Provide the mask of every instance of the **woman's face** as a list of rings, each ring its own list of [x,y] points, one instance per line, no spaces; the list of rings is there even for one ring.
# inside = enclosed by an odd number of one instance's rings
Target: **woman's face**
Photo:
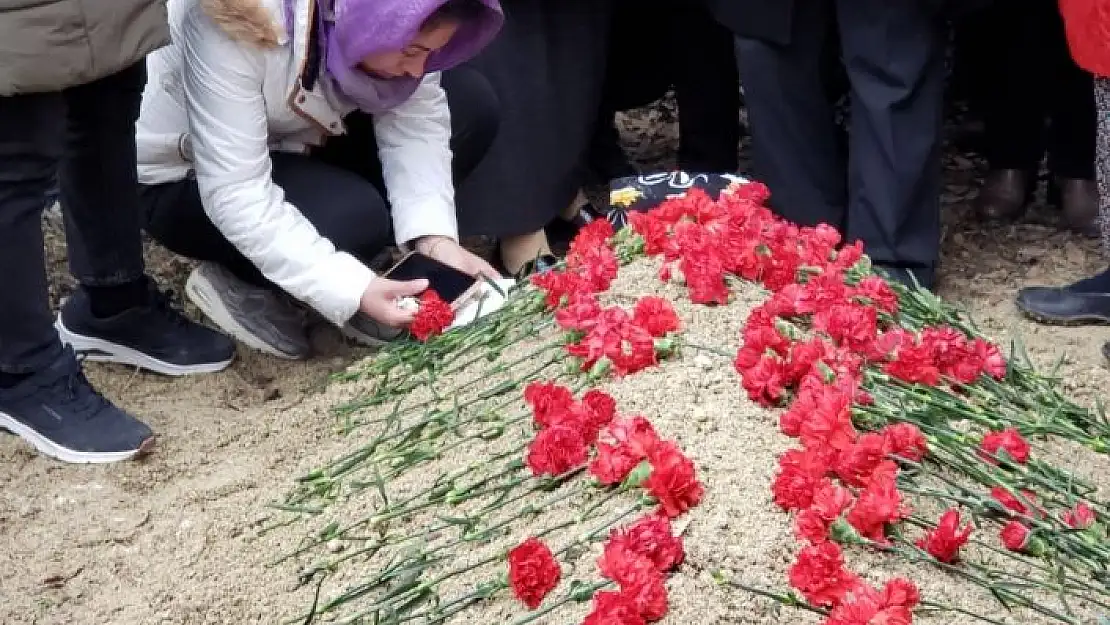
[[[363,58],[360,64],[362,70],[375,77],[387,79],[405,77],[419,78],[424,75],[427,62],[430,54],[444,47],[451,40],[458,28],[458,22],[443,22],[423,29],[402,51],[388,52],[369,55]]]

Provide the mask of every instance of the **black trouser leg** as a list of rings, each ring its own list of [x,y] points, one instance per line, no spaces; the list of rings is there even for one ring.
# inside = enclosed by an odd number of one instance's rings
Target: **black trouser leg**
[[[832,18],[831,3],[823,1],[796,2],[791,44],[783,46],[752,38],[738,37],[736,47],[741,79],[744,86],[751,134],[754,176],[769,186],[772,194],[771,203],[779,214],[804,226],[824,222],[837,227],[843,226],[846,198],[846,183],[834,116],[822,72],[828,22]]]
[[[688,172],[735,172],[739,167],[740,113],[739,76],[733,52],[733,37],[730,31],[718,22],[700,2],[683,2],[674,7],[672,36],[674,68],[672,72],[680,116],[679,166]]]
[[[61,349],[50,310],[41,217],[46,193],[53,183],[64,150],[65,102],[60,93],[0,97],[0,294],[0,373],[29,373],[45,367],[57,357]]]

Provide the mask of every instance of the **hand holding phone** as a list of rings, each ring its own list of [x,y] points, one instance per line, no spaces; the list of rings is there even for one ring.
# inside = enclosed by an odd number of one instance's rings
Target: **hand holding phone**
[[[392,280],[401,281],[426,280],[427,288],[434,290],[443,300],[457,307],[475,294],[482,281],[481,277],[473,275],[418,252],[413,252],[408,254],[382,276]]]

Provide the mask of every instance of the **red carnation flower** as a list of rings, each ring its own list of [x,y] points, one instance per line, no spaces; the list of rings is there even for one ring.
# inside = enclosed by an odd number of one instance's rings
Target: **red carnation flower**
[[[1025,515],[1030,513],[1030,509],[1025,502],[1028,502],[1033,508],[1033,513],[1039,512],[1036,508],[1035,493],[1027,490],[1020,491],[1021,497],[1015,495],[1005,488],[1001,487],[993,487],[990,492],[991,496],[1006,509],[1011,511],[1020,515]]]
[[[779,459],[779,471],[772,486],[772,490],[775,503],[786,510],[807,508],[812,504],[815,493],[822,484],[824,475],[828,472],[828,466],[815,454],[810,451],[793,449],[786,452]]]
[[[645,625],[645,621],[632,601],[621,592],[603,591],[595,594],[594,599],[594,608],[584,620],[582,625]]]
[[[679,317],[668,300],[654,296],[645,296],[638,300],[633,311],[633,322],[646,330],[654,337],[661,337],[680,328],[681,324]]]
[[[699,503],[704,493],[704,488],[696,478],[694,464],[673,443],[663,442],[656,445],[649,454],[648,458],[652,468],[652,472],[643,485],[660,503],[662,513],[671,518],[679,516]]]
[[[570,389],[555,382],[543,382],[535,381],[528,384],[524,389],[523,396],[526,402],[533,408],[534,418],[537,427],[543,428],[551,425],[557,420],[559,416],[571,409],[574,403],[573,393]]]
[[[620,444],[614,445],[599,441],[597,445],[597,455],[590,463],[588,470],[601,484],[609,486],[621,483],[644,459],[633,452],[629,446]]]
[[[592,293],[579,292],[570,294],[564,306],[555,311],[555,321],[562,329],[569,330],[587,332],[596,324],[602,310],[596,296]]]
[[[832,542],[822,542],[802,549],[793,565],[789,568],[789,579],[791,586],[799,591],[810,604],[818,606],[835,606],[841,603],[846,595],[860,583],[858,578],[844,568],[843,554],[840,546]]]
[[[959,510],[952,508],[942,514],[936,528],[930,532],[915,544],[941,562],[952,564],[958,560],[960,548],[967,542],[973,529],[971,525],[961,528],[961,518]]]
[[[901,494],[897,488],[894,475],[888,473],[884,475],[873,475],[871,482],[859,495],[856,503],[848,514],[847,520],[862,536],[879,543],[886,544],[885,530],[888,525],[904,518],[908,513],[908,509],[903,505]]]
[[[561,570],[550,549],[542,542],[535,538],[530,538],[508,552],[510,585],[515,595],[519,599],[530,609],[536,609],[542,602],[545,596],[559,584]]]
[[[983,437],[980,448],[983,456],[988,462],[995,463],[997,458],[1003,458],[1007,457],[1018,463],[1023,464],[1028,461],[1031,449],[1029,444],[1015,428],[1007,428],[998,432],[989,432]],[[1005,451],[1005,457],[1001,453]]]
[[[909,625],[912,621],[912,610],[920,600],[920,593],[912,582],[901,578],[889,581],[881,592],[865,583],[860,583],[845,599],[840,605],[835,605],[824,625]]]
[[[858,487],[866,486],[870,479],[873,472],[886,457],[886,450],[887,440],[879,433],[867,433],[862,436],[853,444],[843,450],[837,459],[836,471],[838,476],[848,485]]]
[[[560,475],[586,463],[588,452],[586,443],[581,432],[563,425],[555,425],[539,432],[528,448],[526,463],[534,475]]]
[[[608,541],[605,546],[603,554],[598,561],[598,566],[603,576],[617,583],[621,589],[621,593],[634,605],[641,616],[647,621],[660,620],[667,612],[667,596],[662,574],[648,557],[631,550],[625,541]]]
[[[435,291],[428,289],[421,294],[419,300],[419,307],[409,327],[409,331],[418,341],[425,341],[441,333],[454,322],[455,315],[454,311],[448,303],[441,299]]]
[[[1024,551],[1029,543],[1031,534],[1029,528],[1019,521],[1013,520],[1006,524],[1000,532],[1000,537],[1004,546],[1011,551],[1020,552]]]
[[[613,529],[608,542],[622,547],[649,559],[658,571],[664,573],[673,569],[683,561],[685,553],[682,539],[673,535],[670,520],[663,516],[652,514],[643,517],[625,529]]]
[[[886,454],[894,456],[915,462],[919,462],[927,452],[927,442],[923,434],[917,426],[909,423],[894,423],[883,428],[881,432],[886,442],[885,449]]]
[[[1097,519],[1093,510],[1084,502],[1079,502],[1074,509],[1065,512],[1062,519],[1064,523],[1070,527],[1078,529],[1086,529],[1093,525]]]

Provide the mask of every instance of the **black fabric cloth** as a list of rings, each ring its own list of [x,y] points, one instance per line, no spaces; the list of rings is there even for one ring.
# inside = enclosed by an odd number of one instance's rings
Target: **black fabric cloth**
[[[140,63],[116,74],[59,92],[0,97],[0,317],[0,371],[17,374],[41,370],[56,360],[62,348],[54,327],[54,316],[50,310],[41,218],[46,197],[57,177],[60,182],[70,269],[79,282],[88,287],[110,287],[140,280],[144,273],[138,197],[134,192],[137,174],[134,127],[146,78],[145,65]]]
[[[378,158],[371,116],[355,113],[345,118],[348,134],[332,138],[321,148],[309,154],[271,153],[273,181],[282,188],[286,198],[327,238],[338,248],[368,263],[393,243],[392,224],[381,164]],[[271,286],[258,269],[227,240],[205,214],[195,179],[189,178],[177,182],[155,185],[140,185],[146,231],[166,248],[185,257],[218,263],[243,280],[262,286]],[[478,73],[463,68],[445,72],[442,82],[451,108],[453,172],[456,185],[464,181],[484,156],[497,133],[500,109],[489,83]]]
[[[1056,0],[1008,0],[990,7],[975,23],[975,36],[985,46],[980,78],[986,84],[979,93],[986,133],[984,151],[991,169],[1016,169],[1035,172],[1047,151],[1049,169],[1054,174],[1067,178],[1094,179],[1096,128],[1093,77],[1074,63],[1069,52],[1064,25]]]
[[[502,105],[503,116],[500,131],[487,157],[459,190],[460,209],[465,215],[466,233],[505,236],[526,234],[541,229],[569,205],[588,177],[587,157],[598,115],[606,72],[607,42],[613,6],[612,0],[507,0],[502,4],[506,15],[505,27],[493,43],[468,65],[489,78]]]
[[[783,45],[757,38],[737,37],[737,51],[753,142],[754,177],[770,186],[773,207],[788,219],[807,226],[822,222],[841,228],[848,240],[862,240],[875,262],[893,266],[935,266],[939,253],[940,154],[945,71],[944,62],[946,26],[943,18],[920,3],[879,0],[799,1],[794,8],[790,44]],[[851,115],[847,164],[842,158],[832,106],[822,74],[828,24],[836,24],[850,90]]]
[[[590,153],[590,166],[595,178],[605,181],[634,173],[619,145],[613,118],[616,112],[645,105],[661,97],[673,85],[679,109],[679,169],[695,172],[735,171],[739,168],[738,146],[741,135],[739,77],[733,53],[733,39],[730,31],[715,21],[703,2],[684,0],[619,0],[609,42],[609,57],[602,104]]]

